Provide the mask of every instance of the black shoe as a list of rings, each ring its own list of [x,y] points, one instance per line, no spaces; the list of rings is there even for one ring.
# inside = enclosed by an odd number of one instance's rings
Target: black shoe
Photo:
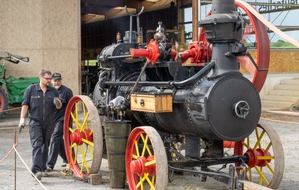
[[[66,167],[67,166],[67,162],[62,162],[64,163],[60,166],[62,167]]]
[[[38,180],[41,180],[42,178],[42,172],[38,171],[40,172],[37,172],[34,174]]]
[[[45,171],[46,172],[42,172],[42,177],[49,177],[49,174]]]
[[[53,168],[49,167],[47,167],[45,171],[46,172],[52,172],[53,170]]]

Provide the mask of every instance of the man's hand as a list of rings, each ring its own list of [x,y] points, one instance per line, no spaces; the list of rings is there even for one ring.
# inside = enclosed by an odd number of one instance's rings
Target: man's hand
[[[19,121],[18,130],[20,134],[22,132],[22,128],[23,130],[25,126],[25,118],[20,118],[20,123]]]
[[[62,105],[62,104],[61,100],[57,97],[54,97],[53,102],[56,107],[56,108],[60,109]]]

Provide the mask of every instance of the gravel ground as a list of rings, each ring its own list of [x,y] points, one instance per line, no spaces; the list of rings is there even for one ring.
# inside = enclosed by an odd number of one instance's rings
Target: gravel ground
[[[56,167],[49,177],[44,177],[42,180],[42,185],[40,184],[34,179],[26,168],[25,164],[30,168],[31,166],[31,149],[29,139],[28,126],[21,134],[17,134],[18,144],[16,148],[24,162],[16,155],[16,169],[15,166],[15,155],[14,150],[7,158],[3,159],[11,149],[14,142],[14,128],[18,125],[19,111],[14,111],[7,115],[8,116],[0,121],[0,189],[19,189],[17,190],[28,189],[34,190],[45,189],[51,190],[70,189],[76,190],[85,189],[109,189],[109,173],[107,165],[107,160],[103,159],[101,168],[101,172],[103,179],[103,184],[99,185],[91,185],[75,179],[71,175],[66,176],[62,175],[60,171],[65,168],[60,167],[63,161],[59,158]],[[299,176],[298,178],[299,164],[298,158],[299,152],[299,140],[298,136],[299,132],[299,116],[288,116],[280,114],[263,113],[262,120],[268,125],[272,126],[278,133],[281,139],[284,148],[285,160],[285,171],[279,190],[299,189]],[[191,190],[214,189],[226,189],[226,185],[209,178],[208,178],[207,182],[200,182],[200,178],[189,175],[175,175],[173,181],[168,186],[168,190]],[[15,184],[15,168],[16,170],[16,187]]]

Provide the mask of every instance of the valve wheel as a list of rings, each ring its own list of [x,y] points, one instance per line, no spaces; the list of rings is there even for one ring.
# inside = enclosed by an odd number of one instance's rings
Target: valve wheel
[[[98,173],[101,165],[102,156],[103,152],[103,137],[101,123],[97,110],[93,103],[91,99],[87,96],[78,95],[71,98],[67,106],[65,114],[64,123],[64,142],[65,150],[69,165],[75,178],[83,179],[90,174],[94,174]]]
[[[158,132],[154,128],[147,126],[138,127],[131,131],[128,141],[126,151],[126,173],[128,184],[130,189],[149,189],[153,190],[166,189],[168,181],[168,167],[166,154],[162,140]]]
[[[250,20],[250,24],[246,25],[244,35],[241,41],[242,44],[247,39],[251,41],[255,44],[256,54],[251,56],[259,69],[259,70],[255,67],[253,63],[247,55],[237,57],[241,67],[241,71],[249,74],[250,79],[256,88],[259,93],[262,88],[267,76],[268,72],[270,57],[270,45],[266,26],[251,13],[245,6],[238,2],[235,2],[235,4],[238,8],[238,10],[243,17]],[[205,34],[203,28],[201,28],[198,40],[202,41],[207,42]],[[207,14],[209,15],[212,13],[210,12]]]
[[[252,182],[275,189],[278,188],[283,176],[284,170],[284,154],[281,141],[277,133],[272,127],[265,125],[258,124],[254,132],[244,140],[235,143],[234,154],[237,155],[246,155],[248,158],[247,166],[245,175],[246,179]],[[242,163],[236,163],[236,166],[240,166]],[[237,170],[239,174],[241,172]]]

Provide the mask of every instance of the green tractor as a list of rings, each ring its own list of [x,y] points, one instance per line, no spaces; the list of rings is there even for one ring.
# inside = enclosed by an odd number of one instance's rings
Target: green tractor
[[[5,75],[6,71],[5,67],[4,67],[7,61],[17,64],[17,63],[22,62],[29,63],[29,59],[28,57],[24,57],[6,52],[0,52],[0,106],[0,118],[5,117],[6,114],[9,107],[10,106],[19,105],[22,103],[23,99],[24,92],[27,87],[32,84],[38,83],[40,78],[36,77],[16,78],[12,76],[6,77]]]

